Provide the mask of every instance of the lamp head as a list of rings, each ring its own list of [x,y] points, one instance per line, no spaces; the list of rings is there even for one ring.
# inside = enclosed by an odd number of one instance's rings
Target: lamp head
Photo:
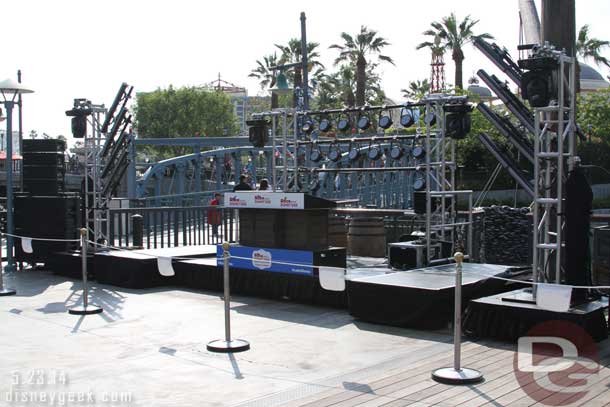
[[[3,101],[14,100],[17,95],[22,94],[29,93],[33,93],[33,90],[29,89],[22,84],[15,81],[10,78],[0,82],[0,94],[5,99]]]
[[[275,86],[269,90],[271,91],[271,92],[279,95],[283,95],[288,94],[292,92],[292,89],[289,87],[286,76],[283,72],[284,71],[280,71],[276,77],[275,80]]]

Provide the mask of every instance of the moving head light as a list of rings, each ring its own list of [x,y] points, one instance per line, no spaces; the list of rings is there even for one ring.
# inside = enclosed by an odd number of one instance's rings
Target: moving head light
[[[74,138],[84,138],[86,134],[87,126],[87,116],[91,115],[92,112],[91,107],[91,101],[81,98],[74,99],[74,100],[72,109],[65,112],[67,117],[72,117],[71,122],[71,130]]]
[[[261,118],[257,119],[247,120],[246,123],[249,127],[248,131],[249,137],[249,142],[255,147],[261,148],[265,146],[269,139],[269,132],[268,127],[270,123],[267,119]]]
[[[533,46],[531,58],[520,60],[518,62],[520,68],[527,71],[523,74],[520,88],[523,98],[529,101],[531,107],[548,107],[552,99],[557,99],[559,57],[561,53],[555,50],[552,46],[546,44],[543,46]]]

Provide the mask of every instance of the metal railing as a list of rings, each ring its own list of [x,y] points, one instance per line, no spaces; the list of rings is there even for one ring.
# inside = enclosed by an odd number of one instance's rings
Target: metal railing
[[[143,247],[148,249],[197,245],[216,244],[226,241],[233,242],[237,240],[238,228],[235,210],[218,206],[193,206],[189,207],[172,207],[130,208],[108,209],[107,214],[107,227],[108,245],[118,247],[134,247],[132,216],[141,215],[143,219]],[[220,222],[217,235],[213,233],[213,227],[209,222],[209,216],[215,212],[220,214]]]

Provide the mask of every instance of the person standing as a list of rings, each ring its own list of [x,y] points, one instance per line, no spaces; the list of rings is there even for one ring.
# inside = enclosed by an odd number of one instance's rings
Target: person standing
[[[235,185],[234,189],[233,187],[233,192],[240,191],[248,191],[252,190],[252,188],[247,182],[247,176],[243,174],[240,177],[239,184]]]
[[[261,191],[270,191],[271,189],[268,180],[265,178],[261,180],[258,190]]]
[[[219,227],[221,223],[221,213],[220,209],[214,208],[209,209],[207,214],[208,222],[212,229],[212,237],[218,238],[218,233]],[[209,206],[219,206],[221,199],[221,193],[215,193],[214,198],[209,202]]]

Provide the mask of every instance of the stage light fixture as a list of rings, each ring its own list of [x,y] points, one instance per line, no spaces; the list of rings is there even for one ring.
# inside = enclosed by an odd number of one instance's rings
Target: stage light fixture
[[[393,123],[390,113],[386,111],[382,110],[379,115],[378,122],[379,127],[385,130],[391,127]]]
[[[400,123],[403,127],[407,128],[411,126],[415,123],[415,118],[412,110],[411,109],[403,108],[401,111]]]
[[[328,132],[332,130],[332,123],[330,118],[326,117],[324,117],[320,122],[319,126],[319,130],[322,132]]]
[[[359,147],[357,146],[353,147],[351,147],[349,153],[348,152],[348,157],[350,161],[354,161],[358,159],[360,155]]]
[[[418,172],[420,171],[416,172],[416,178],[413,182],[413,189],[416,191],[424,191],[426,188],[426,183],[424,175],[420,172]]]
[[[269,121],[263,118],[258,119],[248,120],[245,123],[249,126],[248,130],[249,136],[249,142],[255,147],[259,148],[264,147],[269,138],[269,133],[268,129]]]
[[[349,115],[345,114],[343,114],[339,119],[337,123],[337,129],[340,131],[344,132],[349,130],[350,126],[350,122]]]
[[[337,145],[332,145],[328,154],[328,157],[331,161],[336,162],[341,158],[341,151],[339,146]]]
[[[312,146],[312,149],[310,153],[310,161],[315,162],[319,162],[322,158],[322,153],[318,147],[316,146]]]
[[[422,159],[425,157],[426,153],[426,152],[423,146],[419,145],[417,145],[413,147],[412,152],[413,157],[417,159]]]
[[[73,108],[65,112],[67,116],[72,117],[71,122],[71,130],[74,138],[83,138],[86,136],[87,124],[87,116],[91,115],[92,111],[91,108],[91,102],[86,99],[74,99],[73,104]]]
[[[531,107],[544,107],[549,106],[551,100],[557,97],[556,93],[557,85],[557,72],[558,62],[555,58],[546,56],[539,57],[533,56],[534,57],[518,61],[519,67],[528,71],[523,73],[520,87],[523,98],[529,101]],[[541,55],[545,48],[540,48]]]
[[[315,128],[314,123],[312,118],[305,118],[303,123],[301,129],[305,134],[310,134],[314,129]]]
[[[395,144],[394,146],[393,144],[390,150],[390,157],[394,160],[400,160],[403,156],[405,151],[403,147],[399,144]]]
[[[357,126],[358,128],[363,131],[367,130],[370,126],[371,125],[371,121],[367,114],[363,113],[358,117]]]
[[[424,117],[424,121],[426,125],[432,126],[436,124],[436,115],[433,111],[429,111]]]
[[[369,160],[375,161],[381,158],[383,154],[383,150],[380,145],[374,145],[369,147],[368,156]]]
[[[461,104],[448,104],[443,107],[445,114],[445,136],[455,139],[464,139],[471,129],[471,117],[470,113],[473,109],[473,105],[460,103]]]

